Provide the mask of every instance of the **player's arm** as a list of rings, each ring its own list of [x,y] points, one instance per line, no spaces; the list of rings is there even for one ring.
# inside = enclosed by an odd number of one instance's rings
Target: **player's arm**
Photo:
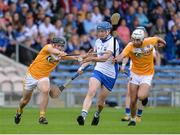
[[[129,60],[129,57],[124,57],[122,61],[122,64],[120,70],[121,72],[125,72],[125,68]]]
[[[75,60],[82,61],[80,59],[82,58],[79,56],[62,56],[61,59],[64,60]]]
[[[107,61],[110,57],[111,55],[112,57],[112,52],[111,51],[107,51],[107,52],[103,54],[103,55],[98,57],[96,56],[92,56],[85,58],[82,62],[84,63],[92,61],[93,62],[103,62]]]
[[[156,46],[161,47],[165,47],[166,43],[166,41],[159,37],[157,37],[157,41],[158,45]]]
[[[125,59],[126,56],[123,52],[114,58],[113,59],[113,63],[122,61],[124,57]]]
[[[68,54],[63,51],[59,51],[59,50],[54,48],[51,46],[50,45],[47,49],[47,51],[51,54],[62,57],[63,56],[67,55]]]
[[[84,59],[90,56],[94,56],[92,55],[93,49],[90,49],[87,53],[83,55],[71,56],[63,56],[62,59],[65,60],[78,60],[80,62]]]
[[[126,44],[126,46],[120,54],[114,58],[112,62],[115,63],[115,62],[119,62],[123,60],[123,58],[128,57],[129,54],[132,48],[132,44],[130,41],[130,44],[129,42],[127,46]],[[126,62],[126,59],[125,60]]]
[[[87,62],[85,63],[84,63],[81,65],[77,71],[78,73],[82,74],[83,73],[83,69],[87,66],[90,65],[91,62]]]

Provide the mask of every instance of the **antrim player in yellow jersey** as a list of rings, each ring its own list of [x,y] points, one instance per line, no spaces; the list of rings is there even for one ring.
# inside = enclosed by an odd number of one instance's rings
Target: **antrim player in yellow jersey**
[[[65,56],[67,55],[64,51],[65,44],[65,40],[62,38],[53,38],[51,44],[48,44],[43,47],[35,59],[29,67],[26,75],[24,80],[23,87],[24,88],[23,92],[23,96],[20,102],[19,107],[15,116],[15,123],[17,124],[20,122],[22,113],[23,113],[23,108],[27,105],[31,98],[33,90],[37,87],[40,91],[41,92],[40,111],[39,123],[42,124],[48,124],[48,122],[45,116],[45,112],[47,107],[48,101],[48,95],[51,88],[50,85],[49,76],[50,74],[58,64],[61,60],[78,60],[78,57],[76,56]]]
[[[113,63],[114,62],[122,61],[123,58],[128,57],[132,60],[132,65],[130,71],[131,71],[130,76],[129,86],[130,98],[130,102],[131,118],[128,124],[130,126],[135,126],[136,124],[136,118],[135,120],[136,113],[136,109],[137,99],[141,100],[143,105],[144,105],[148,102],[147,98],[148,96],[151,83],[154,73],[154,71],[153,50],[154,46],[160,47],[164,47],[166,43],[164,40],[158,37],[151,37],[145,38],[144,33],[144,31],[140,29],[135,29],[132,34],[131,36],[132,40],[133,41],[129,42],[120,55],[113,59]]]

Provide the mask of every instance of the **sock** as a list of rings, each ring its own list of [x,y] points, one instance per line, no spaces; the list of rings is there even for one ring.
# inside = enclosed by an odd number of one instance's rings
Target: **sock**
[[[128,116],[130,116],[130,108],[126,108],[125,110],[125,114]]]
[[[138,109],[137,114],[138,117],[141,117],[142,115],[142,110],[140,109]]]
[[[136,119],[135,118],[131,118],[131,122],[132,121],[136,122]]]
[[[22,114],[23,113],[23,109],[19,107],[17,110],[18,115],[19,114]]]
[[[98,118],[100,114],[99,110],[98,112],[97,110],[94,115],[94,117]]]
[[[44,111],[40,111],[40,117],[45,117],[45,112]]]
[[[86,110],[82,110],[81,115],[84,119],[85,120],[86,116],[87,118],[88,112]]]

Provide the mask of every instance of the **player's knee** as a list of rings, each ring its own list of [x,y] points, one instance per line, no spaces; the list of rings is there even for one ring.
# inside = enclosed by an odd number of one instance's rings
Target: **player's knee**
[[[88,94],[88,96],[93,97],[95,96],[96,92],[96,90],[94,89],[89,89]]]
[[[42,86],[42,84],[39,88],[42,93],[47,93],[48,95],[50,88],[49,86]]]
[[[49,93],[49,89],[45,88],[47,89],[43,89],[42,91],[44,94],[48,94]]]
[[[138,98],[141,102],[143,100],[147,97],[144,95],[139,95]]]

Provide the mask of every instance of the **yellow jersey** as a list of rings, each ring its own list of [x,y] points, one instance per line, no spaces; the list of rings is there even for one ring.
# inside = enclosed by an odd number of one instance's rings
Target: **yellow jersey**
[[[44,46],[39,53],[35,59],[30,66],[29,65],[28,71],[32,76],[33,77],[36,79],[39,79],[45,77],[49,77],[51,72],[52,72],[59,62],[60,61],[49,61],[49,59],[51,56],[51,55],[48,51],[48,47],[52,46],[49,44],[48,44]]]
[[[132,62],[131,71],[135,73],[135,74],[142,75],[153,75],[154,73],[154,65],[153,50],[154,46],[156,46],[158,42],[158,38],[156,37],[148,37],[150,38],[145,38],[142,44],[142,46],[143,47],[139,48],[134,47],[132,42],[128,43],[126,47],[124,49],[122,53],[126,56],[130,58],[131,58]]]

